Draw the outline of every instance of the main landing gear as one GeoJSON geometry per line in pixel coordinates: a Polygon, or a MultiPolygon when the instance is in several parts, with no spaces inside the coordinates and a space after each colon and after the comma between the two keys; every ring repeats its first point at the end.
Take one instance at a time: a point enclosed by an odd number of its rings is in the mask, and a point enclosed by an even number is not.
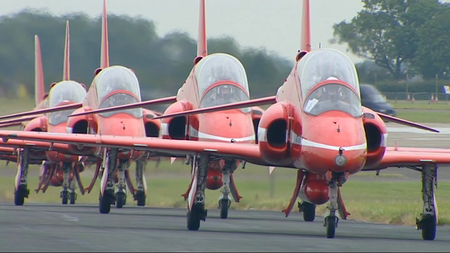
{"type": "Polygon", "coordinates": [[[15,205],[23,205],[25,201],[25,198],[28,198],[29,194],[29,190],[27,186],[27,179],[29,162],[29,158],[30,148],[26,147],[22,149],[21,149],[19,153],[18,165],[18,169],[15,180],[14,201],[15,205]]]}
{"type": "Polygon", "coordinates": [[[434,164],[425,164],[422,168],[421,172],[422,176],[422,192],[423,206],[423,210],[419,218],[416,219],[417,229],[422,231],[422,238],[425,240],[434,240],[436,235],[437,215],[437,209],[434,192],[434,186],[438,187],[437,186],[437,166],[434,164]]]}
{"type": "Polygon", "coordinates": [[[115,173],[117,162],[117,155],[118,151],[117,148],[111,148],[105,151],[104,168],[103,174],[101,180],[101,187],[99,199],[99,213],[109,213],[110,211],[111,205],[115,203],[114,183],[115,177],[115,173]]]}
{"type": "Polygon", "coordinates": [[[207,211],[205,208],[205,192],[206,184],[207,168],[209,159],[209,155],[205,154],[200,155],[195,157],[192,164],[193,168],[192,173],[193,179],[189,193],[188,198],[187,224],[188,230],[198,230],[200,226],[200,220],[206,221],[207,211]]]}
{"type": "Polygon", "coordinates": [[[137,160],[135,161],[136,165],[136,186],[137,188],[133,196],[134,200],[138,201],[137,202],[137,206],[145,206],[146,200],[146,192],[147,192],[144,172],[145,162],[142,160],[137,160]]]}

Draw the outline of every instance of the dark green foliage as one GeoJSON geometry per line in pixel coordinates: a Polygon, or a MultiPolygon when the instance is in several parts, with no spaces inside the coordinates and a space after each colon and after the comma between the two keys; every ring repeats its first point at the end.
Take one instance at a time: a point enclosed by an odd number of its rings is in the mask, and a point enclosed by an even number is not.
{"type": "MultiPolygon", "coordinates": [[[[15,14],[0,17],[0,89],[15,95],[16,87],[20,84],[25,84],[31,96],[34,91],[34,34],[39,35],[41,45],[46,88],[47,91],[51,83],[62,79],[63,54],[65,26],[66,19],[70,21],[71,55],[71,79],[84,83],[89,87],[93,78],[95,69],[99,67],[100,61],[100,55],[101,21],[100,17],[92,18],[83,13],[74,13],[61,16],[55,16],[46,12],[27,9],[15,14]]],[[[147,99],[152,98],[175,95],[189,74],[193,66],[193,61],[196,55],[196,40],[181,32],[174,32],[161,37],[156,33],[153,21],[138,17],[108,15],[110,65],[123,65],[133,69],[140,80],[143,97],[147,99]]],[[[229,53],[240,59],[247,71],[252,97],[274,95],[276,91],[290,71],[293,63],[268,53],[263,49],[250,48],[243,50],[232,37],[208,39],[208,53],[220,52],[229,53]]]]}

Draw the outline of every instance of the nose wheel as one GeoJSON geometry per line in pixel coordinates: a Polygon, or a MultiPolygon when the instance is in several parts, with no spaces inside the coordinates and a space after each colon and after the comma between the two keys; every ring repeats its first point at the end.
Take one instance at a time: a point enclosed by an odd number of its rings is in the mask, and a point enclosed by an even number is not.
{"type": "Polygon", "coordinates": [[[228,215],[228,211],[231,204],[231,200],[227,199],[221,199],[220,201],[219,199],[220,216],[221,219],[226,219],[228,215]]]}

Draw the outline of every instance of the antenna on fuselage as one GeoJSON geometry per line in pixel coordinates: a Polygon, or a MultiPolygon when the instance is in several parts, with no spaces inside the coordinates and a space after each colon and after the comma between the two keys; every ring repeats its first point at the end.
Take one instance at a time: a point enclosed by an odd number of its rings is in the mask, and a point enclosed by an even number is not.
{"type": "Polygon", "coordinates": [[[198,36],[197,55],[195,59],[194,60],[194,64],[198,63],[203,57],[207,56],[207,49],[206,28],[206,17],[205,4],[205,0],[200,0],[199,23],[198,36]]]}

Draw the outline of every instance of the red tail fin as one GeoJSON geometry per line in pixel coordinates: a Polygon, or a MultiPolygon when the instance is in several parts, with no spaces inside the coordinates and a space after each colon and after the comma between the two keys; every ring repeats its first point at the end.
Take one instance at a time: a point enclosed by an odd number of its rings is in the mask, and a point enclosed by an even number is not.
{"type": "Polygon", "coordinates": [[[35,102],[37,106],[44,98],[45,93],[44,82],[43,70],[41,53],[40,42],[38,35],[35,35],[35,102]]]}
{"type": "Polygon", "coordinates": [[[308,52],[311,51],[310,30],[310,7],[309,0],[303,0],[303,5],[302,10],[303,8],[302,18],[302,22],[301,41],[301,45],[300,50],[308,52]]]}
{"type": "Polygon", "coordinates": [[[66,26],[65,43],[64,56],[63,75],[63,80],[66,81],[70,80],[70,44],[69,25],[69,21],[66,21],[66,26]]]}
{"type": "Polygon", "coordinates": [[[102,23],[102,27],[101,48],[101,55],[100,68],[103,69],[109,67],[109,54],[108,35],[107,14],[107,5],[106,0],[103,0],[103,8],[102,23]]]}
{"type": "Polygon", "coordinates": [[[201,57],[205,57],[207,54],[207,49],[206,28],[206,23],[205,4],[205,0],[200,0],[199,22],[198,38],[197,57],[197,58],[201,57]]]}

